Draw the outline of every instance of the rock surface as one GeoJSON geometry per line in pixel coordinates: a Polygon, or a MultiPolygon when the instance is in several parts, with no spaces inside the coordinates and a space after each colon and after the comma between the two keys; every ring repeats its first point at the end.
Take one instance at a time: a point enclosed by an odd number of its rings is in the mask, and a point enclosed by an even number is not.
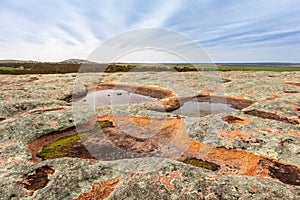
{"type": "MultiPolygon", "coordinates": [[[[186,72],[173,74],[169,72],[109,73],[101,74],[101,82],[116,82],[124,84],[141,85],[152,87],[161,87],[173,92],[180,103],[183,97],[206,96],[224,97],[223,100],[233,104],[232,99],[239,99],[249,103],[230,113],[222,113],[194,118],[153,109],[153,103],[130,105],[99,106],[91,109],[91,114],[77,113],[70,101],[74,88],[76,94],[84,94],[87,89],[84,82],[74,86],[76,74],[28,75],[16,76],[0,74],[0,193],[1,199],[300,199],[300,193],[300,72],[234,72],[220,72],[218,76],[222,84],[210,83],[213,79],[209,73],[186,72]],[[64,136],[76,133],[75,125],[91,124],[83,128],[93,130],[95,121],[111,120],[114,126],[103,128],[104,134],[113,145],[138,154],[142,151],[149,152],[151,156],[137,156],[130,158],[107,161],[88,158],[70,158],[66,157],[47,160],[33,159],[33,152],[41,150],[45,144],[64,136]],[[130,123],[142,127],[142,133],[161,127],[153,137],[146,139],[134,131],[126,131],[122,126],[128,127],[130,123]],[[214,164],[215,170],[182,162],[188,159],[198,160],[204,165],[214,164]],[[93,114],[96,113],[96,119],[83,119],[93,114]],[[39,143],[37,138],[49,138],[39,143]],[[168,154],[157,153],[153,150],[160,150],[168,154]],[[165,124],[159,124],[165,119],[165,124]]],[[[169,105],[166,99],[161,99],[165,108],[169,105]]],[[[77,125],[77,133],[83,130],[77,125]]]]}

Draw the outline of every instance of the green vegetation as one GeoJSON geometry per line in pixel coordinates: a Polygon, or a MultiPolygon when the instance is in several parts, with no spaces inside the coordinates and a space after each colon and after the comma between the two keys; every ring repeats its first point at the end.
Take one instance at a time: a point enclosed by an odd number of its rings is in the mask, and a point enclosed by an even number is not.
{"type": "Polygon", "coordinates": [[[42,150],[38,155],[40,157],[45,160],[48,159],[52,159],[64,157],[70,157],[69,152],[73,146],[79,142],[80,142],[81,139],[88,137],[91,133],[90,132],[86,132],[84,133],[76,134],[69,136],[63,137],[45,146],[42,150]]]}
{"type": "Polygon", "coordinates": [[[272,71],[276,72],[291,71],[300,71],[300,65],[291,66],[277,65],[230,65],[221,65],[213,66],[199,65],[195,64],[197,65],[179,65],[173,66],[175,70],[180,72],[189,71],[198,71],[196,70],[203,71],[208,71],[215,70],[217,69],[219,71],[272,71]]]}
{"type": "Polygon", "coordinates": [[[298,66],[256,66],[258,65],[252,66],[253,65],[249,66],[246,65],[242,66],[235,66],[237,65],[229,66],[225,66],[221,65],[223,66],[218,66],[218,70],[221,71],[272,71],[276,72],[291,71],[300,71],[300,67],[298,66]]]}
{"type": "Polygon", "coordinates": [[[22,68],[18,68],[6,67],[0,67],[0,75],[1,73],[5,74],[7,72],[12,72],[16,71],[23,70],[22,68]]]}
{"type": "Polygon", "coordinates": [[[192,165],[197,167],[204,168],[209,170],[216,171],[220,168],[220,166],[216,164],[211,162],[205,161],[198,159],[192,158],[194,159],[191,159],[184,161],[184,163],[192,165]]]}
{"type": "Polygon", "coordinates": [[[180,72],[193,71],[209,71],[213,70],[226,71],[273,71],[277,72],[288,71],[300,71],[300,65],[235,65],[228,65],[224,64],[215,66],[216,65],[211,65],[197,64],[193,65],[189,64],[124,64],[120,63],[106,64],[86,64],[81,69],[81,64],[59,63],[44,63],[39,62],[35,63],[0,63],[0,74],[13,74],[17,75],[22,74],[49,74],[72,73],[77,73],[80,69],[80,72],[105,72],[109,73],[120,72],[127,72],[131,71],[133,72],[156,71],[176,71],[180,72]]]}
{"type": "MultiPolygon", "coordinates": [[[[74,157],[74,154],[70,154],[70,151],[72,151],[72,148],[82,140],[83,140],[88,137],[91,133],[92,132],[83,132],[85,133],[76,134],[69,136],[63,137],[43,147],[42,151],[38,154],[39,157],[45,160],[66,157],[74,157]]],[[[99,126],[102,128],[114,127],[112,122],[108,120],[101,120],[103,121],[98,121],[99,126]]]]}
{"type": "Polygon", "coordinates": [[[114,123],[108,120],[104,120],[102,121],[98,121],[98,123],[102,129],[103,128],[114,127],[113,124],[114,123]]]}

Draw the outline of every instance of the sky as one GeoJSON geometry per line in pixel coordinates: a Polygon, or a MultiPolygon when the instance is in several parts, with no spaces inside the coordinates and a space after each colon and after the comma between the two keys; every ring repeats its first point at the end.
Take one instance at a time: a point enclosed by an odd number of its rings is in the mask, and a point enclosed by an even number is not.
{"type": "MultiPolygon", "coordinates": [[[[60,61],[73,58],[80,59],[87,59],[94,50],[112,38],[126,32],[144,28],[151,28],[169,30],[182,34],[196,43],[204,49],[213,62],[300,62],[300,0],[294,0],[238,0],[142,0],[55,0],[49,1],[43,0],[0,0],[0,59],[15,59],[45,61],[60,61]]],[[[164,57],[164,54],[156,54],[148,50],[147,56],[143,58],[143,53],[127,56],[129,62],[138,57],[145,62],[149,61],[155,57],[164,57]]],[[[175,42],[169,39],[160,42],[169,43],[175,42]]],[[[127,45],[131,41],[124,41],[123,45],[127,45]]]]}

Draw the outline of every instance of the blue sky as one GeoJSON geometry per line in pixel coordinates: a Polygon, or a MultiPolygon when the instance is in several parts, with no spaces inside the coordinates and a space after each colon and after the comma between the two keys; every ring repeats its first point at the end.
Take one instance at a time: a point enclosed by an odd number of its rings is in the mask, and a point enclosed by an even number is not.
{"type": "Polygon", "coordinates": [[[49,61],[59,61],[71,58],[85,59],[99,45],[112,37],[124,32],[140,28],[162,28],[176,31],[191,38],[204,48],[214,62],[300,62],[300,0],[251,0],[166,0],[162,1],[156,0],[106,0],[55,0],[49,1],[43,0],[0,0],[0,59],[19,59],[49,61]]]}

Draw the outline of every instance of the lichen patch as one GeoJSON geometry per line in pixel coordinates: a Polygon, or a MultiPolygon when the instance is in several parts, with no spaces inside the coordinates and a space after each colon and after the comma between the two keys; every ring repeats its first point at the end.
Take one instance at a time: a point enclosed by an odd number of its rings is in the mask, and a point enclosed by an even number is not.
{"type": "Polygon", "coordinates": [[[85,199],[94,200],[103,200],[108,198],[113,192],[117,186],[120,182],[121,181],[120,178],[117,178],[109,180],[99,183],[96,183],[92,185],[92,187],[91,191],[81,194],[80,195],[76,200],[87,200],[85,199]]]}

